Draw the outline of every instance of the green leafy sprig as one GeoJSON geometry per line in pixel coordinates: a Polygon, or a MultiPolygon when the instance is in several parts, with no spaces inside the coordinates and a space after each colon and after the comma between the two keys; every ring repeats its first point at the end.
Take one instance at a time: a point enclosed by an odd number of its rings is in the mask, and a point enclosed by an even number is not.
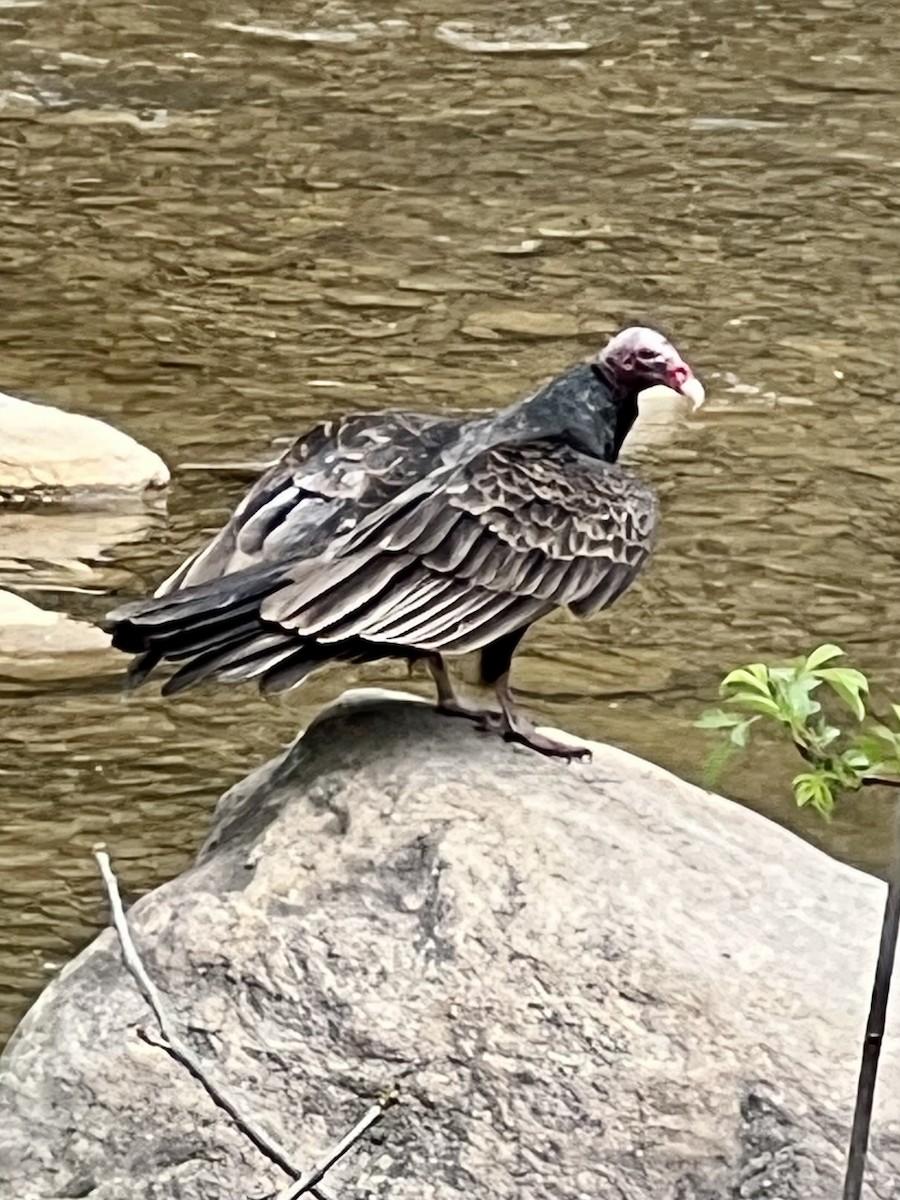
{"type": "Polygon", "coordinates": [[[732,670],[719,685],[724,707],[708,710],[696,722],[697,727],[725,734],[726,740],[709,755],[706,773],[711,780],[719,777],[734,753],[748,745],[754,725],[760,721],[774,722],[786,732],[809,768],[792,778],[793,793],[798,806],[809,805],[827,818],[833,813],[836,795],[872,784],[900,785],[900,705],[890,705],[895,728],[874,718],[868,710],[869,682],[865,674],[855,668],[832,665],[845,654],[837,645],[824,644],[804,658],[776,667],[757,662],[732,670]],[[847,728],[847,712],[853,723],[847,728]]]}

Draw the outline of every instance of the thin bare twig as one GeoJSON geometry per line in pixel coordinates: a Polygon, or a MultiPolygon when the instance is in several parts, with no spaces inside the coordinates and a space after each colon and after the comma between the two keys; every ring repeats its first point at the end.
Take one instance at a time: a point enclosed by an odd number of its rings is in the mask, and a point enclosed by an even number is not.
{"type": "Polygon", "coordinates": [[[307,1192],[315,1194],[315,1186],[331,1168],[338,1161],[380,1120],[388,1109],[399,1102],[399,1094],[396,1087],[372,1105],[358,1122],[312,1169],[308,1174],[291,1185],[277,1196],[275,1200],[296,1200],[307,1192]]]}
{"type": "Polygon", "coordinates": [[[894,817],[894,845],[870,1006],[864,1040],[842,1200],[860,1200],[866,1164],[877,1073],[884,1032],[900,922],[900,801],[896,801],[894,817]]]}
{"type": "MultiPolygon", "coordinates": [[[[302,1172],[291,1162],[285,1149],[272,1137],[240,1112],[236,1100],[223,1088],[208,1077],[200,1059],[180,1038],[156,986],[149,977],[131,937],[116,878],[103,843],[94,846],[93,851],[108,895],[112,921],[119,940],[124,963],[154,1015],[162,1037],[159,1041],[142,1034],[144,1040],[161,1048],[184,1067],[201,1085],[216,1105],[226,1113],[237,1127],[257,1148],[262,1154],[294,1180],[301,1181],[302,1172]]],[[[333,1200],[329,1193],[316,1187],[307,1187],[317,1200],[333,1200]]],[[[321,1178],[321,1174],[315,1177],[314,1184],[321,1178]]]]}

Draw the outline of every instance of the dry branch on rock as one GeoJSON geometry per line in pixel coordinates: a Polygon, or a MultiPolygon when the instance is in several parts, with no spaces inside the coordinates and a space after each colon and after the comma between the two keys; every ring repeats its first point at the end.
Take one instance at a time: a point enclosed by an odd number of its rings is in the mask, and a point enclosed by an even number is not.
{"type": "Polygon", "coordinates": [[[115,873],[105,847],[100,843],[93,850],[108,895],[112,923],[118,937],[124,963],[154,1015],[161,1035],[157,1040],[140,1028],[138,1033],[144,1041],[165,1051],[200,1083],[213,1101],[262,1154],[295,1181],[277,1195],[277,1200],[296,1200],[308,1192],[319,1200],[334,1200],[330,1194],[318,1185],[327,1173],[382,1117],[389,1107],[398,1101],[400,1095],[394,1088],[369,1108],[357,1124],[309,1172],[303,1172],[292,1163],[285,1149],[251,1117],[242,1111],[239,1101],[226,1089],[212,1079],[201,1060],[180,1037],[158,989],[149,976],[131,936],[115,873]]]}

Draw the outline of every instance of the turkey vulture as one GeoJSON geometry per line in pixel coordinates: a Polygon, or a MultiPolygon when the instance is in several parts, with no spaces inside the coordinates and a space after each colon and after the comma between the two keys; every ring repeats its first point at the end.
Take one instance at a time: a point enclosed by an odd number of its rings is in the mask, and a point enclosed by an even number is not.
{"type": "Polygon", "coordinates": [[[513,702],[508,677],[513,652],[529,625],[560,605],[583,617],[611,604],[631,585],[651,553],[658,517],[656,494],[633,472],[614,464],[637,414],[640,391],[663,383],[700,405],[704,389],[674,347],[656,330],[633,326],[615,335],[595,358],[575,366],[528,397],[489,417],[449,418],[406,412],[354,416],[320,425],[297,441],[253,486],[222,530],[159,587],[154,597],[123,605],[106,618],[116,648],[140,656],[130,665],[130,683],[136,687],[162,659],[182,664],[162,688],[167,695],[209,678],[232,683],[255,678],[264,694],[292,688],[329,661],[359,663],[385,658],[425,660],[436,682],[440,710],[465,716],[543,753],[569,757],[583,753],[541,735],[513,702]],[[444,658],[478,651],[482,682],[495,687],[499,712],[468,705],[455,692],[444,658]]]}

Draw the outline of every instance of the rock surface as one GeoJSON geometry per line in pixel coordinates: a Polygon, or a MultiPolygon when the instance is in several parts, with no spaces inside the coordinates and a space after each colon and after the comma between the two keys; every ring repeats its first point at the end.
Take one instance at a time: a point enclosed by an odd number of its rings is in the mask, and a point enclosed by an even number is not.
{"type": "MultiPolygon", "coordinates": [[[[764,820],[621,752],[597,746],[592,764],[565,766],[495,741],[420,704],[358,694],[327,712],[279,759],[260,767],[223,797],[196,866],[135,904],[131,922],[146,963],[211,1074],[235,1087],[249,1110],[307,1165],[352,1125],[378,1091],[399,1080],[406,1100],[326,1181],[340,1200],[482,1200],[834,1200],[840,1181],[882,899],[881,885],[834,863],[764,820]]],[[[273,1196],[287,1181],[241,1137],[185,1071],[135,1033],[152,1023],[107,930],[47,988],[10,1043],[0,1070],[0,1191],[21,1200],[211,1200],[273,1196]]],[[[900,1198],[900,1095],[896,1012],[889,1031],[874,1128],[870,1194],[880,1200],[900,1198]]]]}
{"type": "Polygon", "coordinates": [[[159,457],[126,434],[97,419],[64,411],[50,405],[38,404],[0,393],[0,496],[40,495],[55,496],[67,493],[136,491],[165,485],[169,478],[168,469],[159,457]]]}
{"type": "Polygon", "coordinates": [[[29,673],[33,668],[35,659],[41,660],[65,654],[105,651],[111,649],[109,636],[91,624],[74,619],[64,614],[43,609],[13,593],[0,589],[0,675],[7,674],[11,664],[4,660],[30,660],[22,664],[29,673]]]}
{"type": "Polygon", "coordinates": [[[15,583],[17,574],[27,583],[92,584],[106,587],[134,585],[134,580],[115,562],[119,548],[146,541],[166,519],[162,497],[153,496],[150,504],[136,495],[126,504],[120,496],[115,504],[102,508],[77,505],[0,505],[0,579],[15,583]],[[115,572],[118,577],[115,585],[109,582],[115,572]]]}

